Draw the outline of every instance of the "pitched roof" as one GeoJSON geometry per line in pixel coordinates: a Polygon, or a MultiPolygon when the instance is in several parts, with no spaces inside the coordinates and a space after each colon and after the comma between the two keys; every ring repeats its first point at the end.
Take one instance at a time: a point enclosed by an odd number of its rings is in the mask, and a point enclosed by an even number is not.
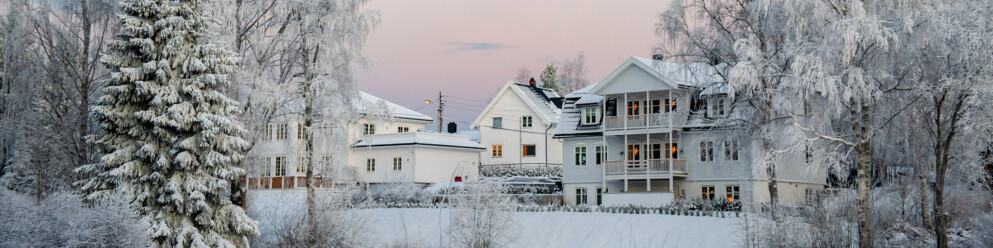
{"type": "MultiPolygon", "coordinates": [[[[619,76],[629,67],[634,66],[642,69],[672,88],[689,87],[696,87],[705,88],[725,80],[717,72],[714,66],[707,63],[683,63],[659,61],[647,58],[633,56],[628,59],[588,92],[597,92],[604,87],[615,78],[619,76]]],[[[716,66],[720,71],[726,69],[727,65],[723,64],[716,66]]]]}
{"type": "Polygon", "coordinates": [[[524,84],[519,84],[509,80],[505,85],[497,94],[495,98],[490,101],[473,123],[477,125],[481,122],[483,117],[493,109],[499,97],[508,91],[512,92],[517,95],[525,102],[529,109],[532,109],[545,123],[556,123],[561,112],[561,96],[553,90],[543,88],[524,84]]]}
{"type": "Polygon", "coordinates": [[[600,124],[596,125],[580,126],[581,116],[581,107],[576,107],[580,105],[597,106],[602,99],[603,96],[593,95],[588,92],[596,85],[592,85],[585,88],[567,94],[563,106],[562,112],[559,119],[559,123],[556,127],[553,137],[558,138],[582,136],[596,136],[601,134],[602,130],[600,124]]]}
{"type": "Polygon", "coordinates": [[[428,122],[433,121],[433,118],[391,102],[382,99],[372,95],[361,91],[361,99],[368,104],[359,104],[358,108],[360,112],[365,113],[364,109],[366,105],[373,105],[382,100],[390,109],[392,111],[395,118],[414,120],[426,121],[428,122]]]}

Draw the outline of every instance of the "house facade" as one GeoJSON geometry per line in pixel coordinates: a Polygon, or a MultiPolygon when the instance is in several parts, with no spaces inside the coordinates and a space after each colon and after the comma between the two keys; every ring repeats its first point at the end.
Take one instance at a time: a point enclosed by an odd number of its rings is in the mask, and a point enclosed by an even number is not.
{"type": "Polygon", "coordinates": [[[562,141],[552,138],[561,110],[561,98],[555,91],[543,88],[537,86],[533,78],[528,84],[520,84],[511,81],[505,84],[491,101],[487,105],[472,124],[474,128],[479,130],[479,142],[487,149],[480,154],[480,161],[483,166],[558,166],[562,164],[562,141]]]}
{"type": "MultiPolygon", "coordinates": [[[[425,184],[450,181],[456,178],[472,177],[478,174],[478,154],[485,148],[463,136],[424,132],[425,128],[433,119],[427,116],[362,92],[359,104],[360,117],[343,130],[314,132],[314,153],[315,175],[319,187],[332,188],[338,183],[353,183],[357,182],[373,184],[389,182],[410,182],[425,184]],[[366,109],[386,108],[385,114],[372,114],[366,109]]],[[[252,165],[248,171],[247,184],[249,189],[282,189],[305,188],[306,162],[305,158],[306,136],[301,118],[290,116],[274,119],[263,132],[263,138],[247,156],[252,165]]]]}
{"type": "MultiPolygon", "coordinates": [[[[567,95],[555,137],[563,141],[563,201],[570,205],[584,204],[662,206],[678,198],[757,202],[769,201],[768,181],[764,171],[753,166],[753,159],[764,154],[754,137],[730,121],[742,113],[733,106],[724,87],[710,65],[671,63],[636,57],[631,57],[599,83],[567,95]]],[[[780,198],[784,203],[804,201],[809,191],[824,189],[827,173],[811,171],[803,154],[785,154],[777,163],[777,179],[780,198]]]]}

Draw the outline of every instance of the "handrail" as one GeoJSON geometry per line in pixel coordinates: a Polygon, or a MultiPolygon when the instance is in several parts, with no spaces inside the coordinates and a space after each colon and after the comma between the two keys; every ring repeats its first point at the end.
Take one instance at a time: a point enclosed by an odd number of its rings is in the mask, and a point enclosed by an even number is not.
{"type": "Polygon", "coordinates": [[[606,161],[605,173],[609,175],[633,175],[649,173],[668,173],[672,172],[681,173],[686,173],[685,159],[652,159],[650,160],[615,161],[606,161]],[[670,165],[669,161],[671,161],[672,170],[670,170],[670,165]]]}

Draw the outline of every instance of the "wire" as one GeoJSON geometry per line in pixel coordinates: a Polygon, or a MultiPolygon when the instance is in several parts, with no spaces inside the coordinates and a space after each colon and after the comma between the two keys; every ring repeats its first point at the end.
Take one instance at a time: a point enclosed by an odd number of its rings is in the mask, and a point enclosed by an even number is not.
{"type": "Polygon", "coordinates": [[[431,102],[427,103],[424,105],[413,110],[416,111],[420,109],[429,105],[432,105],[433,103],[434,102],[431,102]]]}

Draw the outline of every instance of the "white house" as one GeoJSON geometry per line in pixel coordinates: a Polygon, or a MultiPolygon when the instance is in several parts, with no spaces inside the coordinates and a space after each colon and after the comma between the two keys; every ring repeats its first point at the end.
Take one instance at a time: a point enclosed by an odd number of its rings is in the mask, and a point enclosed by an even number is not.
{"type": "MultiPolygon", "coordinates": [[[[410,182],[425,184],[449,181],[478,175],[479,154],[485,148],[463,136],[423,132],[433,118],[365,93],[361,93],[361,102],[357,104],[362,117],[356,121],[342,134],[331,131],[315,136],[314,155],[316,168],[331,168],[327,171],[317,170],[318,184],[322,187],[333,187],[335,183],[348,183],[361,182],[373,184],[388,182],[410,182]],[[389,110],[386,115],[393,118],[385,118],[366,110],[383,106],[389,110]]],[[[254,189],[303,188],[305,175],[305,135],[300,117],[276,118],[266,129],[263,140],[257,144],[248,157],[256,166],[249,170],[248,187],[254,189]]]]}
{"type": "Polygon", "coordinates": [[[562,141],[552,138],[561,110],[561,97],[554,91],[536,86],[536,82],[532,78],[529,84],[521,84],[510,81],[506,83],[484,109],[472,124],[480,133],[479,141],[487,150],[481,154],[480,162],[484,166],[559,166],[562,161],[562,141]]]}
{"type": "MultiPolygon", "coordinates": [[[[770,200],[764,171],[753,168],[751,160],[764,153],[754,146],[755,139],[737,127],[722,121],[740,112],[732,108],[725,89],[713,82],[719,82],[710,65],[671,63],[633,56],[597,84],[568,94],[555,136],[564,142],[563,171],[563,199],[566,204],[627,205],[659,206],[667,204],[676,198],[726,199],[730,201],[763,202],[770,200]]],[[[785,159],[778,161],[777,174],[780,198],[784,202],[802,202],[809,191],[823,189],[826,183],[826,173],[809,171],[803,154],[788,154],[785,159]]]]}

